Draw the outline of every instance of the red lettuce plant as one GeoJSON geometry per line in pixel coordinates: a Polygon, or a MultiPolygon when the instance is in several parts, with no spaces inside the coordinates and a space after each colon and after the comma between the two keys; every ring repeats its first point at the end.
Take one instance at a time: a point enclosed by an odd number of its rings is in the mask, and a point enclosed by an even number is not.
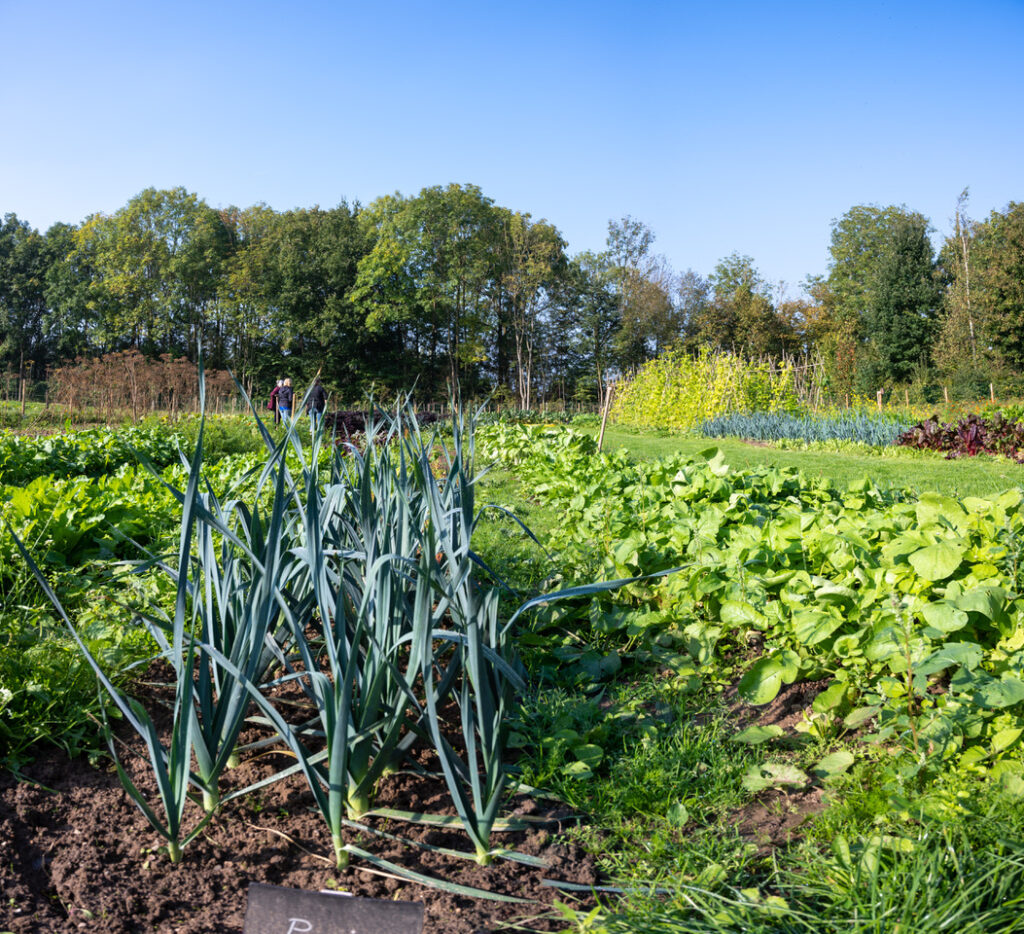
{"type": "Polygon", "coordinates": [[[1024,463],[1024,424],[1008,419],[997,413],[989,419],[972,413],[956,423],[940,423],[936,415],[921,422],[899,436],[894,443],[913,448],[946,452],[947,459],[984,454],[997,454],[1009,457],[1020,463],[1024,463]]]}

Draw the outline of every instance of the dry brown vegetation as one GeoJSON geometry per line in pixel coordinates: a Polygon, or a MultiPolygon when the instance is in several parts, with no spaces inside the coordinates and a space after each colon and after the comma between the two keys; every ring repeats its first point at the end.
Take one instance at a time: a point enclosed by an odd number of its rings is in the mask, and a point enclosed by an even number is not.
{"type": "MultiPolygon", "coordinates": [[[[199,407],[199,388],[198,367],[185,358],[164,354],[156,358],[148,358],[136,349],[106,354],[98,358],[78,358],[74,363],[51,370],[50,377],[54,401],[76,411],[90,408],[106,415],[131,413],[133,419],[150,412],[161,411],[174,415],[185,411],[197,411],[199,407]]],[[[207,369],[205,373],[207,410],[217,412],[233,408],[237,399],[236,386],[228,371],[207,369]]]]}

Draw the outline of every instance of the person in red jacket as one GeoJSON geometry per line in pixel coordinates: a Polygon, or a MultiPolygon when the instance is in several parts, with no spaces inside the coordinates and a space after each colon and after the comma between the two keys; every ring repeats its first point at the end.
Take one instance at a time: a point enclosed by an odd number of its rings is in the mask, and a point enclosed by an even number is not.
{"type": "Polygon", "coordinates": [[[275,425],[280,423],[280,414],[278,406],[278,398],[280,390],[283,384],[283,380],[278,380],[274,388],[272,389],[269,397],[268,408],[273,411],[275,425]]]}

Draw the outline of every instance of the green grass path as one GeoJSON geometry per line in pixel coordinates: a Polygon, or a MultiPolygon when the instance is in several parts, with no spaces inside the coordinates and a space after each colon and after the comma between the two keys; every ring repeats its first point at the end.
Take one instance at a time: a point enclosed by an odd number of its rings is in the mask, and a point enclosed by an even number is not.
{"type": "Polygon", "coordinates": [[[750,468],[763,464],[776,467],[796,467],[811,476],[826,476],[841,486],[868,477],[881,487],[900,486],[918,493],[932,491],[960,497],[971,496],[987,497],[1024,483],[1024,467],[1007,459],[977,458],[949,461],[939,458],[873,456],[847,452],[778,450],[772,447],[748,444],[734,439],[709,439],[678,435],[633,432],[613,427],[606,430],[605,449],[625,448],[636,458],[653,459],[677,452],[693,455],[712,447],[720,447],[731,467],[750,468]]]}

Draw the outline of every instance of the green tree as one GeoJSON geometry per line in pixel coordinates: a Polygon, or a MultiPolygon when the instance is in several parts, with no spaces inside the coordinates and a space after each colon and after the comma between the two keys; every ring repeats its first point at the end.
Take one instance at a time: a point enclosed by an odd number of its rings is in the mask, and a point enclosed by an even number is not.
{"type": "MultiPolygon", "coordinates": [[[[911,263],[911,241],[930,247],[927,218],[902,206],[855,205],[832,224],[829,268],[822,293],[827,296],[828,326],[836,337],[830,350],[845,357],[852,352],[854,359],[829,362],[838,370],[850,370],[853,374],[851,381],[868,390],[877,388],[877,382],[896,378],[891,366],[901,373],[908,373],[904,358],[906,350],[890,351],[881,344],[889,333],[898,339],[905,329],[909,334],[919,330],[918,323],[908,320],[903,327],[890,319],[897,306],[912,317],[920,316],[930,320],[934,317],[933,298],[925,298],[928,290],[918,290],[925,304],[913,310],[891,295],[879,296],[878,289],[884,283],[886,289],[907,292],[909,280],[923,270],[907,268],[901,272],[895,267],[900,262],[911,263]],[[883,330],[872,334],[874,323],[882,323],[883,330]],[[899,279],[907,279],[902,286],[896,284],[899,279]],[[901,242],[896,244],[898,231],[901,242]]],[[[911,365],[920,361],[921,347],[911,365]]]]}
{"type": "Polygon", "coordinates": [[[776,356],[796,348],[796,336],[786,322],[778,315],[772,302],[770,285],[761,277],[751,257],[734,253],[718,262],[710,278],[711,299],[703,303],[692,319],[690,327],[691,344],[743,353],[753,357],[776,356]]]}
{"type": "Polygon", "coordinates": [[[454,185],[425,188],[416,197],[388,196],[371,203],[364,218],[375,244],[360,261],[353,299],[365,316],[367,327],[378,332],[396,324],[403,332],[403,347],[412,346],[417,357],[425,362],[428,377],[437,375],[437,354],[443,355],[447,379],[474,392],[486,355],[495,259],[492,248],[498,239],[496,233],[498,218],[492,202],[474,185],[454,185]]]}
{"type": "Polygon", "coordinates": [[[572,333],[572,346],[573,368],[580,377],[577,398],[600,401],[606,381],[615,368],[614,343],[621,326],[620,294],[616,286],[616,271],[607,253],[584,252],[577,255],[571,263],[563,301],[566,308],[564,320],[565,330],[572,333]]]}
{"type": "Polygon", "coordinates": [[[493,284],[500,296],[501,311],[496,320],[496,340],[500,344],[504,332],[510,337],[511,357],[514,361],[515,390],[520,408],[532,407],[536,379],[547,349],[549,334],[547,313],[550,309],[551,297],[565,268],[565,243],[555,227],[543,220],[534,222],[529,215],[496,208],[501,221],[501,239],[498,252],[500,268],[493,284]]]}
{"type": "Polygon", "coordinates": [[[997,377],[1000,366],[1001,356],[995,345],[989,324],[985,319],[983,305],[978,305],[973,278],[977,262],[972,248],[979,228],[966,214],[968,191],[965,187],[958,198],[953,219],[953,229],[939,251],[938,268],[943,288],[941,317],[938,327],[938,335],[933,347],[933,359],[944,380],[952,384],[957,397],[977,395],[985,391],[989,382],[997,377]]]}
{"type": "Polygon", "coordinates": [[[0,359],[5,369],[14,370],[22,377],[44,375],[47,358],[47,349],[43,338],[46,313],[46,275],[50,260],[44,237],[14,214],[10,213],[4,216],[0,229],[0,359]]]}
{"type": "Polygon", "coordinates": [[[44,334],[51,362],[62,362],[95,352],[96,313],[89,308],[89,298],[92,270],[76,258],[75,227],[64,223],[56,223],[45,233],[46,247],[49,254],[49,263],[46,272],[46,298],[47,310],[44,323],[44,334]]]}
{"type": "Polygon", "coordinates": [[[265,284],[262,299],[270,316],[276,319],[275,336],[284,359],[278,361],[278,370],[287,365],[293,378],[308,380],[321,368],[326,382],[356,399],[391,361],[384,333],[366,331],[362,310],[352,301],[360,263],[368,251],[367,232],[361,221],[359,207],[343,203],[331,210],[314,209],[289,211],[274,218],[260,246],[259,266],[265,284]]]}
{"type": "Polygon", "coordinates": [[[1024,369],[1024,202],[1011,202],[1003,211],[993,211],[987,219],[976,227],[971,242],[971,255],[975,270],[973,295],[975,308],[981,321],[981,328],[990,341],[998,360],[1003,366],[1018,370],[1024,369]]]}
{"type": "Polygon", "coordinates": [[[606,248],[611,279],[619,299],[620,325],[616,336],[615,347],[618,360],[625,368],[634,368],[655,356],[681,336],[682,322],[673,301],[675,278],[665,259],[650,252],[655,236],[648,226],[628,215],[617,222],[609,221],[606,248]]]}
{"type": "Polygon", "coordinates": [[[921,216],[904,216],[896,219],[872,271],[871,291],[872,301],[864,316],[872,351],[874,382],[907,382],[916,366],[928,363],[929,349],[934,333],[939,301],[939,293],[927,223],[921,216]]]}
{"type": "Polygon", "coordinates": [[[219,284],[231,239],[219,215],[195,195],[182,188],[159,190],[148,188],[113,215],[94,215],[75,231],[76,250],[70,262],[90,267],[93,273],[88,308],[99,316],[102,343],[108,347],[133,346],[148,354],[167,352],[185,354],[194,359],[212,324],[219,284]]]}

